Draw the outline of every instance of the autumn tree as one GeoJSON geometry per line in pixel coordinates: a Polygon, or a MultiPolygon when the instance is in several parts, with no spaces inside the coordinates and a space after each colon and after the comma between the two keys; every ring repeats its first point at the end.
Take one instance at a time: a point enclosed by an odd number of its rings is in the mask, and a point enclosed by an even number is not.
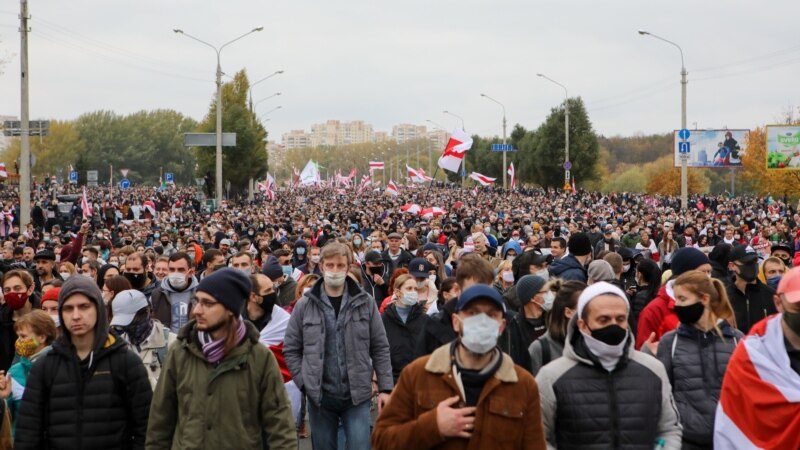
{"type": "Polygon", "coordinates": [[[746,152],[742,158],[743,171],[742,176],[744,182],[749,184],[758,195],[765,196],[770,193],[774,195],[780,195],[797,196],[800,191],[800,171],[787,169],[780,170],[774,169],[767,169],[766,160],[766,127],[760,127],[751,130],[746,140],[746,152]]]}
{"type": "MultiPolygon", "coordinates": [[[[673,155],[668,155],[660,158],[652,163],[647,165],[644,170],[649,180],[646,187],[646,192],[650,194],[673,195],[680,195],[681,191],[681,169],[678,167],[674,167],[674,159],[673,155]]],[[[690,168],[687,175],[688,193],[690,194],[707,192],[710,184],[708,179],[704,177],[704,173],[690,168]]]]}

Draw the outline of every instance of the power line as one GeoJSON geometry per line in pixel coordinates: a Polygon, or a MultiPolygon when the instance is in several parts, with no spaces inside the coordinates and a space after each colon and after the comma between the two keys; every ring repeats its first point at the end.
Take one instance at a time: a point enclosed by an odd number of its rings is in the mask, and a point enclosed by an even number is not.
{"type": "Polygon", "coordinates": [[[693,70],[694,73],[699,73],[715,71],[721,69],[741,65],[773,58],[786,54],[800,51],[800,45],[794,46],[761,55],[754,56],[754,57],[727,63],[720,65],[707,67],[693,70]]]}

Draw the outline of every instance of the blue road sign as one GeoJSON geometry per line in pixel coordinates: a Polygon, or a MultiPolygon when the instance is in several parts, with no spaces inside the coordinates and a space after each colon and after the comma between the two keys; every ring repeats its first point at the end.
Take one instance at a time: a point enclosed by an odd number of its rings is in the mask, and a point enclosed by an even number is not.
{"type": "Polygon", "coordinates": [[[571,162],[570,161],[566,161],[563,165],[563,168],[566,170],[571,170],[572,166],[571,162]]]}
{"type": "Polygon", "coordinates": [[[678,149],[680,154],[689,154],[690,152],[690,142],[686,141],[684,142],[679,142],[678,145],[678,149]]]}
{"type": "Polygon", "coordinates": [[[510,152],[514,151],[512,144],[492,144],[491,147],[491,151],[494,152],[510,152]]]}
{"type": "Polygon", "coordinates": [[[69,176],[69,182],[72,183],[77,183],[78,181],[78,172],[76,171],[70,171],[69,176]]]}
{"type": "Polygon", "coordinates": [[[127,178],[123,178],[119,183],[119,187],[123,190],[126,190],[130,188],[130,182],[127,178]]]}
{"type": "Polygon", "coordinates": [[[463,167],[460,173],[460,176],[463,177],[467,176],[466,175],[466,170],[464,170],[463,167]]]}
{"type": "Polygon", "coordinates": [[[168,183],[174,183],[174,174],[169,172],[168,172],[166,173],[165,174],[165,182],[168,183]]]}
{"type": "Polygon", "coordinates": [[[684,128],[678,132],[680,139],[684,140],[684,141],[689,139],[690,135],[690,131],[688,129],[684,128]]]}

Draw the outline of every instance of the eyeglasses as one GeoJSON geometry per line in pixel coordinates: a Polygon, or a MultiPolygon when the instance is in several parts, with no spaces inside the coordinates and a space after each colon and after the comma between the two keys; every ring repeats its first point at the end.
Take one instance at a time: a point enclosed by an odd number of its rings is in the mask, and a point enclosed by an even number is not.
{"type": "Polygon", "coordinates": [[[197,300],[196,304],[200,305],[204,309],[209,309],[219,304],[219,302],[211,300],[205,299],[197,299],[197,300]]]}

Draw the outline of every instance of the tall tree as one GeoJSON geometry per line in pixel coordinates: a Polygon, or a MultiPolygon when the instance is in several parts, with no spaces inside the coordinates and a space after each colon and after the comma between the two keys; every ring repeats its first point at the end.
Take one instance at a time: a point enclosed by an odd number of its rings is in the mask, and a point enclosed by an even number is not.
{"type": "MultiPolygon", "coordinates": [[[[52,120],[50,124],[49,135],[44,137],[31,137],[30,142],[31,151],[36,159],[36,163],[32,168],[32,175],[40,180],[52,175],[56,175],[66,178],[69,165],[74,163],[77,159],[78,155],[84,152],[86,148],[85,143],[78,133],[72,121],[64,121],[52,120]]],[[[14,163],[18,158],[20,153],[20,139],[14,139],[5,151],[2,158],[8,167],[13,167],[14,163]]]]}
{"type": "MultiPolygon", "coordinates": [[[[243,192],[251,178],[261,178],[267,173],[266,130],[258,122],[247,106],[247,94],[250,86],[245,70],[240,70],[232,80],[222,86],[222,122],[223,132],[236,132],[236,147],[223,147],[223,181],[231,183],[231,193],[243,192]]],[[[208,172],[215,174],[215,147],[196,147],[195,152],[198,165],[198,176],[208,172]]],[[[211,101],[209,112],[196,129],[200,132],[216,132],[216,98],[211,101]]]]}
{"type": "Polygon", "coordinates": [[[766,195],[770,193],[777,196],[785,195],[796,197],[800,191],[800,171],[789,169],[767,169],[766,146],[766,128],[760,127],[751,130],[746,141],[746,151],[742,158],[743,169],[742,177],[744,182],[749,184],[758,195],[766,195]]]}

